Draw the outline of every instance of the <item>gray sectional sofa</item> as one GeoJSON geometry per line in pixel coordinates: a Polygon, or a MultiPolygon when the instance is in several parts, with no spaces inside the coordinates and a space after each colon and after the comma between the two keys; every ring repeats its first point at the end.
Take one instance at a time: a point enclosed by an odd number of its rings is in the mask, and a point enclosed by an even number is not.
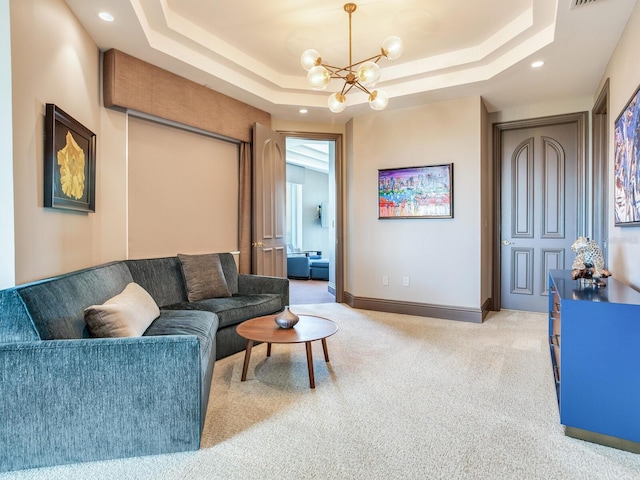
{"type": "Polygon", "coordinates": [[[279,312],[289,303],[288,279],[238,274],[233,256],[228,253],[217,254],[230,296],[191,301],[179,257],[119,261],[0,291],[0,472],[69,463],[199,449],[215,360],[243,350],[247,343],[234,331],[237,324],[252,317],[279,312]],[[140,336],[119,338],[96,338],[91,336],[83,313],[89,306],[104,304],[122,292],[132,282],[143,288],[157,304],[159,315],[140,336]]]}

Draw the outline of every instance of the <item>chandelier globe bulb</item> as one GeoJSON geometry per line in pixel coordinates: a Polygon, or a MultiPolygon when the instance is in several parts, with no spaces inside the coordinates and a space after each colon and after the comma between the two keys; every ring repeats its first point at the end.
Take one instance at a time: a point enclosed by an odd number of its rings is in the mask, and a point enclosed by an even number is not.
{"type": "Polygon", "coordinates": [[[326,68],[321,65],[318,65],[309,70],[307,77],[309,83],[314,90],[325,90],[329,83],[331,76],[330,72],[326,68]]]}
{"type": "Polygon", "coordinates": [[[346,104],[346,98],[344,94],[338,93],[333,93],[328,100],[328,105],[331,112],[335,113],[339,113],[345,110],[346,104]]]}
{"type": "Polygon", "coordinates": [[[303,68],[307,71],[311,70],[315,66],[320,64],[321,60],[319,52],[314,49],[307,49],[302,53],[301,58],[301,64],[303,68]]]}
{"type": "Polygon", "coordinates": [[[385,91],[378,90],[371,92],[369,99],[369,104],[372,109],[377,111],[385,109],[388,103],[389,98],[385,91]]]}
{"type": "Polygon", "coordinates": [[[357,71],[357,76],[360,83],[365,86],[374,86],[378,81],[380,77],[380,69],[376,62],[368,61],[360,65],[357,71]]]}
{"type": "Polygon", "coordinates": [[[390,36],[383,41],[382,48],[382,53],[387,59],[391,60],[395,60],[401,56],[403,52],[403,43],[400,37],[396,36],[390,36]]]}

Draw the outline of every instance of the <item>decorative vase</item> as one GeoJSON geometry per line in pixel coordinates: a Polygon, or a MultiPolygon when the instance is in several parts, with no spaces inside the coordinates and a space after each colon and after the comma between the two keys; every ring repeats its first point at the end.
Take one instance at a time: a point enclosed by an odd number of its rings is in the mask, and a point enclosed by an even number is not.
{"type": "Polygon", "coordinates": [[[285,306],[284,310],[280,313],[275,316],[275,321],[277,325],[281,328],[285,328],[286,329],[291,328],[297,324],[299,320],[299,316],[292,312],[289,308],[289,306],[285,306]]]}

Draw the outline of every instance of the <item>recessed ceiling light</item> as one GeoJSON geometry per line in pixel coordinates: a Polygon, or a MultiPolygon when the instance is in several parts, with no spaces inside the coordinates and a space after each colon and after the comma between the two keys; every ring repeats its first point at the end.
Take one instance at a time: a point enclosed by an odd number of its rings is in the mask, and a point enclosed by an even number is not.
{"type": "Polygon", "coordinates": [[[539,60],[541,61],[536,61],[532,63],[531,62],[531,67],[534,68],[539,68],[543,66],[544,65],[544,61],[539,60]]]}
{"type": "Polygon", "coordinates": [[[114,16],[107,12],[100,12],[98,15],[101,19],[107,22],[111,22],[114,21],[114,16]]]}
{"type": "Polygon", "coordinates": [[[305,114],[309,111],[305,108],[300,108],[299,111],[299,113],[304,114],[305,114]]]}

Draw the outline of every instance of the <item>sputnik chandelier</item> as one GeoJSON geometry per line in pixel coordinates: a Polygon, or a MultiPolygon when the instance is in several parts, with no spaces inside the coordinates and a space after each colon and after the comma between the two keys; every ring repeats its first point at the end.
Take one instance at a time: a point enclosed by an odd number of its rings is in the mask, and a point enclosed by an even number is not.
{"type": "Polygon", "coordinates": [[[388,105],[388,96],[383,90],[371,90],[379,80],[380,74],[380,69],[377,63],[383,56],[390,60],[395,60],[402,54],[403,48],[402,40],[396,36],[391,36],[384,40],[381,49],[381,53],[366,59],[354,63],[352,59],[352,14],[357,9],[357,5],[353,3],[344,4],[344,9],[349,15],[349,65],[345,67],[336,67],[323,63],[319,53],[313,49],[309,49],[302,53],[301,64],[308,72],[307,79],[314,90],[325,90],[331,79],[341,79],[345,81],[341,91],[332,94],[328,100],[329,109],[336,114],[342,112],[346,106],[346,94],[355,87],[368,95],[370,107],[375,110],[382,110],[388,105]]]}

